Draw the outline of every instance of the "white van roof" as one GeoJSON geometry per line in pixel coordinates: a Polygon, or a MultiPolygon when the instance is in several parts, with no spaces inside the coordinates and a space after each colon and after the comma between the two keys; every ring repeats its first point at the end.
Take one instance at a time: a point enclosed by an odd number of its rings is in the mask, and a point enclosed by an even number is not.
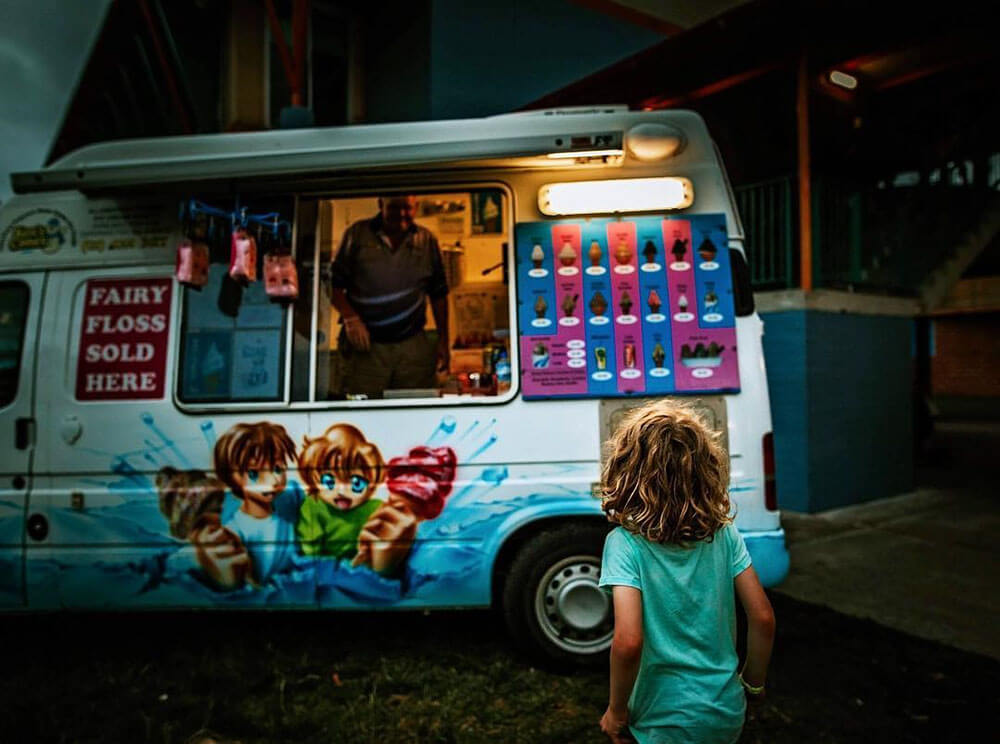
{"type": "Polygon", "coordinates": [[[707,133],[699,115],[690,111],[628,111],[623,105],[527,112],[472,119],[187,136],[115,141],[87,146],[69,154],[42,170],[11,174],[12,186],[17,193],[65,190],[100,190],[142,185],[238,179],[262,179],[375,169],[420,167],[440,163],[512,167],[519,158],[538,159],[534,166],[543,165],[548,153],[622,149],[628,129],[640,123],[657,122],[673,127],[684,141],[708,147],[707,133]]]}

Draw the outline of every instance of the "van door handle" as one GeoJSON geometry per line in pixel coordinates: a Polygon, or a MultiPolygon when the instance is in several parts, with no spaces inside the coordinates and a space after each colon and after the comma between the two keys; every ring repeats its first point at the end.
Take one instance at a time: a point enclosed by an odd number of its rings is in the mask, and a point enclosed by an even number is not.
{"type": "Polygon", "coordinates": [[[35,427],[35,419],[28,417],[18,417],[15,422],[15,444],[16,448],[22,450],[27,449],[34,443],[35,427]]]}

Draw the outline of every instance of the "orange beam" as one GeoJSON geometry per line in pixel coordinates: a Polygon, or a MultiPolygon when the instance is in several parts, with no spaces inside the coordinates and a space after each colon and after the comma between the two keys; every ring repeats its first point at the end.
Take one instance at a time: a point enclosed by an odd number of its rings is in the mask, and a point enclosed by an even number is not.
{"type": "Polygon", "coordinates": [[[693,100],[710,96],[758,77],[772,71],[784,67],[787,63],[779,60],[711,83],[702,87],[668,99],[658,98],[648,99],[641,104],[641,108],[648,109],[659,109],[672,107],[693,100]]]}
{"type": "Polygon", "coordinates": [[[796,102],[797,122],[798,180],[800,256],[800,286],[803,291],[808,292],[812,290],[813,280],[811,222],[811,175],[809,121],[809,82],[806,55],[804,51],[800,57],[798,69],[796,102]]]}

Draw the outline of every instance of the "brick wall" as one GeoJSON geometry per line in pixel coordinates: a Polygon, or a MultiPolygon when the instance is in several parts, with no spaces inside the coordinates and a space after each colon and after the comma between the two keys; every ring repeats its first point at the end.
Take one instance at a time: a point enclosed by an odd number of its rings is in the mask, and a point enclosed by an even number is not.
{"type": "Polygon", "coordinates": [[[934,318],[934,347],[931,362],[931,383],[933,395],[952,396],[1000,397],[1000,313],[983,313],[934,318]]]}

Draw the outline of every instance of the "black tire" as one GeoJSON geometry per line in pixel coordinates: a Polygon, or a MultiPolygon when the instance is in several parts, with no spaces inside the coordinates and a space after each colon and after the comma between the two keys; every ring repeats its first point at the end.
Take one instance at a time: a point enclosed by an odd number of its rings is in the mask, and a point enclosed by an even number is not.
{"type": "Polygon", "coordinates": [[[606,665],[613,631],[613,613],[610,596],[597,587],[604,540],[609,528],[600,524],[577,523],[543,531],[525,543],[512,561],[503,586],[502,609],[510,635],[533,659],[562,667],[606,665]]]}

